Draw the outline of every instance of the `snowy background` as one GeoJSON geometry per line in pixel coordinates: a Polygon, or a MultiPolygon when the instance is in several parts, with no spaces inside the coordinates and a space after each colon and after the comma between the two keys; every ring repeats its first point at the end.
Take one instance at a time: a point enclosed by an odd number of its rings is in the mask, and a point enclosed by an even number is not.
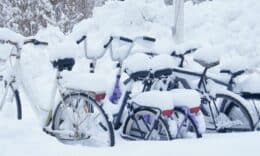
{"type": "MultiPolygon", "coordinates": [[[[144,51],[150,51],[169,54],[175,49],[181,53],[185,49],[191,47],[198,47],[201,49],[187,60],[186,67],[196,71],[201,71],[201,67],[192,61],[192,57],[199,57],[209,59],[220,59],[221,64],[210,71],[213,74],[217,74],[221,68],[229,68],[233,70],[248,68],[260,69],[260,27],[259,14],[260,2],[257,0],[215,0],[211,2],[205,2],[198,5],[194,5],[190,2],[185,2],[185,42],[181,45],[175,45],[171,36],[171,28],[173,16],[173,11],[171,7],[165,5],[163,0],[126,0],[125,2],[113,1],[109,1],[104,5],[93,10],[93,17],[82,21],[74,26],[71,33],[65,36],[58,27],[49,26],[45,29],[41,29],[34,37],[49,42],[49,47],[41,47],[25,46],[23,50],[22,59],[22,63],[23,67],[26,72],[27,80],[34,88],[33,92],[40,98],[42,107],[49,107],[45,105],[49,100],[51,87],[50,82],[54,75],[54,70],[49,61],[58,57],[72,56],[76,58],[76,64],[71,74],[77,75],[83,74],[88,72],[89,61],[85,59],[83,46],[77,46],[74,42],[86,33],[88,36],[88,54],[102,52],[104,43],[108,39],[110,35],[119,35],[131,38],[138,36],[148,35],[156,38],[157,42],[153,45],[144,46],[138,45],[134,48],[133,52],[144,51]]],[[[73,155],[139,155],[147,154],[152,155],[167,154],[186,155],[190,154],[199,155],[243,155],[258,156],[260,152],[258,143],[260,138],[260,133],[256,132],[250,133],[216,134],[206,134],[204,138],[191,140],[177,140],[169,142],[131,142],[122,140],[118,135],[116,138],[116,146],[113,148],[94,148],[78,146],[70,146],[61,144],[54,138],[49,136],[42,132],[37,118],[31,109],[29,103],[22,93],[22,97],[24,112],[24,120],[20,121],[15,121],[15,108],[11,103],[7,103],[0,115],[0,156],[19,155],[73,155]]],[[[97,72],[105,76],[108,84],[107,91],[114,82],[115,70],[115,66],[107,53],[98,63],[97,72]]],[[[241,89],[251,89],[260,90],[260,84],[254,83],[250,85],[248,79],[259,82],[260,75],[255,73],[244,75],[237,83],[241,83],[241,89]],[[242,83],[246,81],[246,85],[242,83]]],[[[1,57],[6,57],[10,51],[11,47],[7,46],[0,46],[1,57]]],[[[0,34],[6,34],[7,30],[0,28],[0,34]]],[[[108,111],[110,109],[111,105],[106,105],[108,111]]]]}

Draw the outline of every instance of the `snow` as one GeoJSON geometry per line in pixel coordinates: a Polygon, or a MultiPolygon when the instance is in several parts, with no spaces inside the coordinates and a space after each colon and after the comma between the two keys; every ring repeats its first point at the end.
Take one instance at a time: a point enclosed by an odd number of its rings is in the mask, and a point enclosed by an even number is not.
{"type": "Polygon", "coordinates": [[[20,43],[21,42],[26,38],[24,37],[23,36],[16,33],[6,28],[1,28],[0,31],[0,40],[7,40],[5,41],[9,40],[20,43]]]}
{"type": "MultiPolygon", "coordinates": [[[[105,50],[103,46],[107,43],[104,42],[108,41],[108,36],[104,36],[104,35],[98,32],[94,32],[92,33],[87,33],[87,39],[85,40],[84,47],[86,57],[89,58],[97,59],[103,56],[105,52],[105,50]]],[[[86,34],[82,34],[80,35],[84,35],[86,34]]]]}
{"type": "Polygon", "coordinates": [[[208,45],[203,46],[205,47],[200,48],[196,54],[195,53],[194,59],[197,59],[202,60],[208,64],[219,61],[220,59],[220,55],[219,57],[221,49],[218,48],[220,47],[215,47],[208,45]]]}
{"type": "Polygon", "coordinates": [[[63,74],[64,78],[62,80],[63,83],[62,83],[66,88],[77,89],[87,91],[91,91],[97,93],[101,93],[105,92],[109,89],[108,86],[108,80],[103,78],[106,76],[104,74],[94,73],[86,73],[84,74],[76,72],[67,72],[63,74]]]}
{"type": "Polygon", "coordinates": [[[239,133],[217,134],[211,134],[205,135],[205,137],[201,139],[183,139],[171,141],[161,141],[157,142],[149,141],[127,141],[120,139],[120,136],[117,136],[116,146],[112,148],[97,148],[82,146],[63,145],[54,138],[43,133],[37,126],[37,121],[31,110],[25,109],[26,113],[23,121],[18,121],[6,118],[1,115],[0,121],[0,129],[1,127],[0,135],[1,139],[0,143],[1,151],[0,149],[1,156],[18,155],[16,154],[29,156],[40,155],[45,156],[54,155],[58,156],[63,155],[63,156],[78,155],[93,155],[100,156],[107,155],[116,156],[123,155],[130,156],[138,154],[143,155],[149,154],[151,156],[161,155],[161,154],[165,155],[173,153],[177,155],[196,155],[194,156],[209,155],[215,156],[224,155],[231,155],[242,156],[247,155],[254,156],[258,156],[259,148],[258,144],[260,136],[260,133],[256,132],[250,133],[239,133]],[[236,147],[235,151],[232,147],[236,147]]]}
{"type": "Polygon", "coordinates": [[[79,56],[80,55],[79,51],[81,51],[80,47],[76,44],[77,43],[71,40],[65,40],[65,41],[58,43],[51,48],[50,49],[50,60],[54,60],[68,58],[74,58],[79,56]]]}
{"type": "Polygon", "coordinates": [[[238,83],[239,87],[241,91],[255,93],[260,93],[260,85],[259,83],[260,77],[259,73],[252,73],[254,74],[250,74],[246,77],[244,78],[246,79],[239,83],[238,81],[238,83]]]}
{"type": "MultiPolygon", "coordinates": [[[[87,74],[89,70],[89,61],[85,57],[84,44],[78,46],[74,42],[83,35],[88,35],[87,42],[87,54],[94,57],[103,54],[103,45],[108,39],[110,35],[125,36],[133,39],[137,36],[145,35],[155,37],[157,41],[150,47],[144,47],[136,46],[124,64],[130,73],[142,70],[148,70],[152,68],[151,58],[144,54],[135,52],[146,52],[147,49],[157,53],[168,54],[175,50],[179,53],[183,53],[186,49],[199,47],[199,51],[189,56],[209,61],[220,60],[221,64],[208,72],[217,76],[220,68],[232,68],[232,70],[248,68],[260,68],[260,45],[260,23],[257,19],[260,6],[259,0],[217,0],[194,5],[190,2],[185,3],[185,43],[178,46],[172,41],[171,30],[172,8],[164,5],[162,0],[126,0],[125,2],[115,1],[108,1],[105,6],[95,8],[92,18],[83,21],[76,25],[71,34],[65,36],[54,27],[49,27],[40,31],[35,37],[40,40],[45,40],[49,42],[49,47],[37,47],[29,45],[24,47],[21,60],[25,73],[26,79],[33,89],[33,93],[41,99],[41,105],[45,107],[50,98],[51,81],[55,73],[50,61],[58,58],[73,57],[77,60],[72,75],[78,78],[73,78],[74,82],[92,82],[88,84],[72,84],[72,86],[88,90],[96,89],[100,91],[113,86],[115,71],[108,53],[97,63],[97,76],[100,80],[93,82],[91,76],[87,74]],[[107,81],[108,87],[104,85],[107,81]]],[[[7,103],[0,115],[0,156],[19,155],[89,155],[159,155],[173,153],[177,155],[214,155],[258,156],[259,150],[258,144],[260,137],[260,132],[223,134],[207,134],[201,139],[178,140],[167,142],[134,142],[122,140],[117,132],[115,148],[97,148],[63,145],[54,138],[43,133],[39,125],[35,115],[21,92],[25,117],[23,121],[16,121],[12,118],[15,114],[13,105],[7,103]]],[[[190,96],[183,98],[179,101],[175,97],[176,93],[166,92],[162,94],[155,91],[139,95],[146,97],[150,105],[166,108],[171,108],[177,103],[196,105],[200,103],[190,96]],[[166,103],[158,106],[159,103],[166,103]]],[[[243,78],[245,84],[239,84],[244,90],[259,91],[259,74],[248,74],[248,79],[243,78]]],[[[0,32],[0,38],[20,40],[21,36],[1,27],[0,32]]],[[[170,58],[165,55],[159,55],[154,67],[169,66],[170,58]]],[[[200,66],[192,61],[188,61],[186,68],[195,71],[202,71],[200,66]]],[[[123,47],[114,53],[124,57],[123,52],[127,49],[127,45],[119,45],[116,41],[113,46],[123,47]]],[[[1,51],[9,51],[10,47],[1,45],[1,51]]],[[[64,73],[64,79],[69,78],[69,73],[64,73]]],[[[107,111],[113,107],[106,103],[107,111]]],[[[143,97],[136,102],[143,102],[143,97]]],[[[237,94],[235,98],[240,98],[237,94]]]]}
{"type": "Polygon", "coordinates": [[[140,105],[148,106],[159,108],[162,110],[167,110],[172,109],[176,106],[186,106],[190,108],[198,107],[200,104],[200,94],[193,90],[183,89],[175,89],[171,91],[157,91],[157,90],[141,93],[134,97],[133,100],[136,103],[140,105]],[[188,94],[189,98],[186,98],[188,94]]]}
{"type": "Polygon", "coordinates": [[[141,53],[136,53],[128,57],[124,63],[124,67],[126,70],[128,74],[129,74],[140,71],[146,71],[151,69],[151,60],[148,55],[141,53]]]}
{"type": "Polygon", "coordinates": [[[170,68],[168,69],[172,69],[174,67],[178,66],[178,62],[175,62],[173,58],[172,57],[172,56],[166,54],[162,54],[157,56],[156,56],[151,59],[151,67],[153,71],[165,69],[170,68]]]}

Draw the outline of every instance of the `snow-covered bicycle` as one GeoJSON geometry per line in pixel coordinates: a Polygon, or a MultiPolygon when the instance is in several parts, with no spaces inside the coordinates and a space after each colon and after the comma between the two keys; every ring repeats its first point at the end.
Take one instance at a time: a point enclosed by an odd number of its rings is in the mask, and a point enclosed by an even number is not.
{"type": "MultiPolygon", "coordinates": [[[[119,102],[121,104],[119,110],[113,117],[113,125],[115,130],[122,128],[122,132],[121,136],[128,139],[133,140],[170,140],[171,136],[167,126],[160,116],[160,110],[157,108],[152,109],[152,107],[138,106],[139,109],[134,109],[130,108],[131,102],[129,102],[130,98],[131,90],[134,83],[127,85],[125,93],[122,93],[120,89],[119,84],[121,80],[121,75],[123,70],[122,67],[123,62],[129,54],[134,45],[134,41],[126,37],[118,36],[111,36],[108,42],[104,46],[104,51],[100,55],[90,56],[88,53],[88,43],[87,36],[83,36],[82,38],[77,41],[78,44],[84,41],[85,52],[88,60],[92,60],[90,64],[90,74],[96,75],[95,73],[96,61],[105,55],[105,53],[109,48],[111,57],[113,61],[117,62],[118,72],[116,76],[116,79],[112,95],[108,99],[113,103],[117,103],[122,94],[123,96],[123,100],[119,102]],[[126,53],[117,54],[113,53],[112,45],[115,40],[123,42],[128,46],[126,53]],[[131,125],[135,124],[140,125],[134,130],[141,135],[129,135],[129,128],[133,127],[131,125]],[[149,122],[144,123],[142,119],[140,119],[144,116],[149,117],[145,120],[149,120],[149,122]],[[128,118],[127,122],[123,122],[127,118],[128,118]],[[134,123],[132,119],[136,119],[134,123]]],[[[136,40],[142,39],[143,40],[149,40],[149,37],[142,37],[134,39],[136,40]]]]}
{"type": "MultiPolygon", "coordinates": [[[[6,97],[10,94],[13,94],[17,105],[18,119],[22,119],[22,107],[19,93],[20,87],[27,96],[35,113],[42,119],[43,125],[43,129],[46,133],[55,137],[63,143],[77,143],[94,146],[113,146],[115,142],[114,139],[114,132],[112,126],[99,101],[103,98],[100,94],[90,91],[82,90],[69,85],[67,86],[63,85],[61,80],[63,79],[61,72],[65,70],[71,71],[76,61],[72,58],[66,58],[58,59],[52,62],[53,66],[56,70],[56,75],[53,81],[53,87],[49,104],[52,107],[46,108],[40,107],[39,101],[27,85],[22,66],[20,62],[22,50],[23,46],[27,44],[40,45],[48,45],[48,43],[39,41],[35,39],[30,39],[22,41],[14,41],[7,39],[1,39],[0,44],[9,44],[14,46],[16,50],[11,52],[9,59],[11,65],[3,79],[5,86],[5,90],[2,97],[0,105],[0,109],[1,111],[6,101],[6,97]]],[[[72,78],[71,81],[75,81],[72,78]]]]}
{"type": "Polygon", "coordinates": [[[250,102],[250,104],[252,104],[255,111],[256,117],[257,118],[255,123],[254,124],[254,129],[256,130],[260,130],[260,113],[257,104],[260,100],[260,92],[258,87],[257,89],[257,85],[258,81],[257,79],[253,77],[251,78],[249,77],[243,81],[244,87],[241,88],[236,82],[235,79],[239,77],[244,75],[249,74],[259,75],[260,73],[260,71],[256,69],[245,69],[241,70],[233,71],[229,69],[223,69],[219,72],[221,73],[228,74],[230,77],[228,83],[222,81],[214,78],[209,77],[211,79],[218,84],[222,85],[227,87],[228,90],[238,94],[239,95],[250,102]],[[251,88],[249,88],[253,86],[255,87],[251,88]]]}
{"type": "Polygon", "coordinates": [[[173,92],[163,92],[165,93],[158,92],[140,93],[135,94],[133,90],[135,82],[141,81],[147,77],[151,72],[149,67],[142,70],[142,63],[146,64],[145,59],[134,54],[132,59],[133,63],[130,68],[126,68],[123,62],[129,55],[136,42],[141,40],[147,42],[154,42],[156,39],[147,36],[137,37],[133,40],[125,37],[117,36],[111,36],[108,42],[104,46],[104,52],[97,56],[88,56],[87,50],[88,44],[85,36],[76,42],[79,43],[85,40],[85,49],[87,58],[93,60],[90,64],[90,72],[94,74],[96,60],[102,57],[107,49],[109,49],[112,60],[116,62],[118,70],[114,86],[113,92],[109,99],[112,103],[119,103],[119,111],[113,115],[113,123],[115,130],[121,129],[121,137],[132,140],[168,140],[185,137],[201,137],[201,134],[198,128],[198,122],[194,118],[195,114],[200,110],[199,108],[200,99],[194,91],[180,90],[173,92]],[[125,42],[128,46],[124,52],[115,53],[112,43],[116,40],[125,42]],[[120,83],[123,72],[123,68],[130,78],[124,81],[125,87],[124,93],[120,88],[120,83]],[[191,103],[196,104],[197,107],[189,108],[187,105],[187,100],[185,101],[185,97],[178,97],[179,94],[193,97],[191,103]],[[181,98],[185,104],[179,107],[177,104],[178,98],[181,98]],[[131,69],[136,69],[135,71],[129,72],[131,67],[131,69]],[[151,98],[158,99],[149,102],[151,98]],[[163,103],[166,99],[167,103],[163,103]]]}
{"type": "Polygon", "coordinates": [[[215,66],[219,64],[218,60],[210,62],[198,59],[194,60],[204,68],[203,73],[199,73],[182,68],[186,55],[196,51],[196,49],[190,49],[182,54],[178,54],[177,55],[175,51],[170,55],[181,59],[178,67],[174,67],[166,69],[162,72],[173,71],[172,73],[159,80],[149,85],[148,84],[149,88],[155,88],[161,90],[169,90],[177,88],[192,88],[198,90],[203,96],[201,107],[203,113],[207,122],[207,130],[213,130],[221,132],[232,131],[252,131],[254,127],[252,118],[248,110],[245,106],[247,105],[247,101],[234,93],[224,89],[215,89],[209,85],[209,80],[217,81],[207,76],[208,70],[215,66]],[[199,78],[198,83],[194,84],[192,83],[194,78],[199,78]]]}

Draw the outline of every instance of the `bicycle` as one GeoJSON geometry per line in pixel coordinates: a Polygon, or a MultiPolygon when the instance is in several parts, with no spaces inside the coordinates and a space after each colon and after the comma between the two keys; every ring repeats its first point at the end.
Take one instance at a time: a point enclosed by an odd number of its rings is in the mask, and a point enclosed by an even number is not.
{"type": "Polygon", "coordinates": [[[188,70],[182,68],[185,55],[189,54],[196,51],[196,49],[189,49],[183,54],[177,54],[174,52],[170,55],[181,59],[179,66],[179,68],[172,68],[167,71],[173,71],[173,74],[170,74],[163,78],[159,81],[148,84],[150,88],[157,83],[157,89],[164,90],[171,90],[177,88],[195,89],[200,92],[203,97],[201,107],[203,113],[207,122],[207,130],[215,131],[219,132],[234,131],[253,131],[253,121],[248,111],[245,106],[247,103],[244,99],[239,97],[232,92],[225,90],[208,90],[208,81],[207,70],[219,64],[219,61],[211,62],[209,63],[199,59],[195,59],[195,61],[205,68],[202,73],[199,73],[188,70]],[[192,76],[200,78],[198,84],[194,86],[187,80],[186,76],[192,76]],[[240,113],[239,117],[235,116],[237,112],[240,113]],[[233,112],[238,111],[235,113],[233,112]]]}
{"type": "MultiPolygon", "coordinates": [[[[119,86],[123,70],[123,62],[128,56],[135,44],[139,39],[151,42],[155,42],[155,39],[147,36],[141,37],[137,37],[133,40],[125,37],[117,36],[111,36],[108,42],[104,46],[105,50],[109,48],[111,53],[110,54],[113,61],[117,62],[118,71],[116,76],[116,80],[114,86],[113,92],[109,99],[112,103],[119,103],[120,105],[119,111],[113,115],[113,121],[114,129],[118,131],[121,127],[121,136],[126,139],[135,140],[169,140],[177,138],[183,137],[187,128],[187,123],[191,121],[194,125],[196,124],[191,115],[192,113],[188,114],[191,116],[183,116],[183,114],[189,113],[188,109],[181,108],[177,107],[174,110],[173,107],[174,107],[172,103],[168,105],[171,108],[162,111],[161,109],[150,104],[140,103],[136,102],[137,96],[133,95],[132,89],[135,82],[142,80],[150,74],[150,70],[138,71],[131,73],[125,71],[129,76],[129,78],[123,82],[126,86],[126,90],[122,92],[119,86]],[[130,44],[129,48],[125,54],[119,55],[122,57],[119,57],[113,52],[112,43],[115,40],[120,40],[130,44]],[[179,125],[175,125],[169,126],[167,119],[175,117],[175,119],[180,121],[179,125]],[[172,136],[170,130],[173,130],[178,131],[172,136]]],[[[92,59],[92,62],[90,63],[90,67],[94,67],[93,64],[98,58],[88,57],[88,59],[92,59]]],[[[201,137],[201,135],[198,131],[196,126],[192,127],[195,128],[193,133],[196,133],[196,137],[201,137]]],[[[84,36],[76,43],[79,43],[86,39],[86,36],[84,36]]],[[[86,57],[87,55],[87,44],[85,40],[85,45],[86,57]]],[[[91,72],[94,72],[96,69],[92,68],[91,72]]],[[[192,109],[192,111],[197,111],[200,109],[192,109]]],[[[138,97],[142,100],[142,95],[138,97]]],[[[104,53],[99,56],[100,57],[104,55],[104,53]]],[[[172,120],[170,123],[174,123],[172,120]]]]}
{"type": "Polygon", "coordinates": [[[260,114],[259,110],[256,105],[256,101],[259,101],[260,99],[260,93],[256,92],[239,90],[236,89],[237,86],[236,85],[235,79],[247,73],[260,73],[258,70],[252,69],[247,69],[235,71],[232,71],[227,69],[223,69],[219,72],[221,73],[228,74],[230,77],[228,83],[215,79],[210,77],[210,79],[217,83],[218,84],[223,85],[221,86],[226,86],[228,90],[233,92],[239,95],[245,99],[251,102],[252,103],[257,116],[257,120],[254,124],[254,130],[260,130],[260,114]]]}
{"type": "MultiPolygon", "coordinates": [[[[119,84],[121,80],[122,68],[123,61],[129,54],[134,45],[132,40],[128,38],[120,36],[111,36],[109,40],[104,46],[104,52],[99,55],[94,57],[88,56],[87,45],[87,36],[84,36],[76,42],[79,44],[83,41],[85,41],[84,48],[85,46],[85,53],[88,59],[92,60],[90,64],[90,71],[91,73],[95,73],[95,66],[96,62],[99,58],[103,57],[107,49],[110,49],[110,55],[113,61],[118,62],[117,65],[118,71],[113,91],[113,93],[109,99],[112,103],[114,103],[118,102],[118,101],[122,95],[122,93],[119,87],[119,84]],[[128,49],[127,53],[120,58],[113,54],[112,43],[114,40],[118,40],[131,44],[128,49]]],[[[130,103],[128,103],[128,102],[130,95],[132,84],[126,88],[128,88],[124,94],[124,99],[118,113],[117,114],[113,116],[113,125],[115,130],[118,130],[122,125],[122,121],[123,115],[127,114],[125,111],[127,108],[130,117],[141,117],[138,113],[141,111],[147,115],[150,115],[150,119],[152,123],[148,124],[142,123],[142,126],[138,127],[139,132],[142,134],[142,137],[126,135],[124,131],[122,132],[121,136],[128,139],[133,140],[151,140],[155,139],[156,140],[158,139],[169,140],[169,133],[167,130],[165,123],[161,120],[160,121],[157,125],[160,132],[163,132],[160,136],[159,133],[155,134],[154,133],[155,128],[154,121],[158,121],[158,117],[154,118],[151,117],[154,117],[156,112],[153,110],[147,109],[143,107],[138,107],[141,108],[139,112],[133,112],[133,111],[130,107],[130,103]]],[[[123,127],[127,127],[124,123],[123,127]]],[[[146,39],[148,38],[146,37],[142,37],[146,39]]],[[[139,38],[135,39],[138,40],[139,38]]],[[[127,128],[122,128],[125,129],[127,128]]]]}
{"type": "Polygon", "coordinates": [[[81,90],[73,87],[74,86],[64,86],[61,81],[63,78],[61,72],[65,70],[71,71],[76,61],[72,58],[57,59],[51,62],[56,71],[56,75],[53,81],[50,104],[50,108],[44,108],[39,105],[39,100],[33,95],[31,91],[26,85],[23,71],[20,63],[23,46],[27,44],[40,45],[48,45],[48,43],[36,40],[37,39],[29,39],[22,42],[18,42],[9,40],[1,39],[0,44],[9,44],[14,46],[16,50],[10,53],[10,57],[9,57],[11,66],[6,77],[2,77],[5,83],[5,91],[0,104],[0,111],[3,108],[8,94],[13,94],[14,96],[17,107],[17,116],[19,120],[22,119],[22,105],[19,92],[20,88],[24,91],[28,98],[32,107],[36,114],[43,119],[43,131],[52,136],[57,138],[60,142],[68,144],[75,143],[79,143],[87,145],[104,146],[114,146],[114,135],[111,123],[108,120],[108,118],[101,106],[99,101],[101,100],[100,95],[90,91],[81,90]],[[59,100],[58,104],[54,101],[59,100]],[[15,60],[13,64],[11,60],[15,60]]]}

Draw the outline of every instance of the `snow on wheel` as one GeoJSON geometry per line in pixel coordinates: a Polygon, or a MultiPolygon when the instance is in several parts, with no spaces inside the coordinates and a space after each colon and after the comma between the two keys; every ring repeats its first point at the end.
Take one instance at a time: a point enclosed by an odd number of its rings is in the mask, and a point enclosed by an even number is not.
{"type": "Polygon", "coordinates": [[[93,146],[114,146],[115,142],[114,133],[111,122],[108,121],[108,118],[101,106],[94,100],[89,96],[85,94],[81,93],[68,94],[64,99],[64,103],[61,102],[57,107],[54,114],[53,119],[53,123],[52,127],[54,131],[60,131],[61,133],[56,138],[63,143],[68,144],[72,144],[79,143],[84,145],[93,146]]]}

